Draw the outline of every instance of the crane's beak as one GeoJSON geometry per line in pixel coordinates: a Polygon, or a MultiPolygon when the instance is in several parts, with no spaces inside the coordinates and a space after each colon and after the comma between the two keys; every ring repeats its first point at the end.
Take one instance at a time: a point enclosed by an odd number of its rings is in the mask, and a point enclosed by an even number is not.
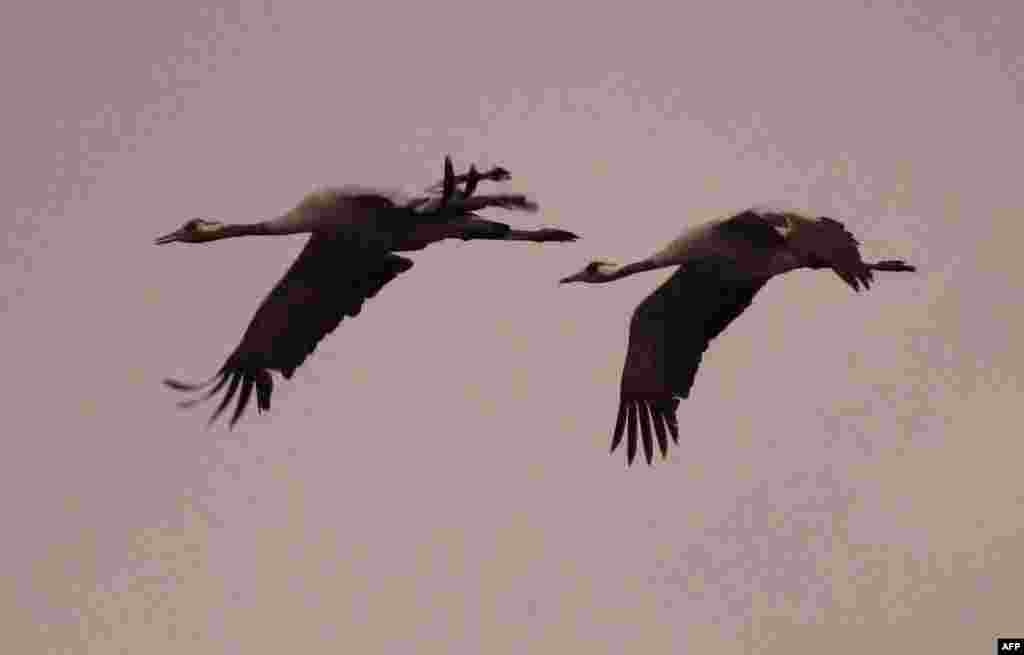
{"type": "Polygon", "coordinates": [[[154,241],[155,245],[163,245],[174,242],[181,241],[182,239],[182,230],[179,229],[171,233],[159,237],[154,241]]]}
{"type": "Polygon", "coordinates": [[[563,284],[581,281],[585,280],[584,279],[584,273],[578,273],[573,275],[563,278],[559,280],[559,284],[563,284]]]}

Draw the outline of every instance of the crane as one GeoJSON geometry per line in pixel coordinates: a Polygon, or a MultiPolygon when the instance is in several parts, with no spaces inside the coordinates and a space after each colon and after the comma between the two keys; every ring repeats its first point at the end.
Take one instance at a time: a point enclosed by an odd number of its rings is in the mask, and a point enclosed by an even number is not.
{"type": "Polygon", "coordinates": [[[359,315],[366,300],[377,295],[382,288],[414,265],[412,260],[394,253],[420,250],[443,239],[561,242],[576,241],[577,234],[554,228],[523,230],[480,217],[476,212],[489,207],[535,212],[539,206],[521,194],[473,195],[480,180],[508,180],[509,172],[499,167],[480,174],[473,165],[465,175],[455,176],[450,157],[446,157],[440,195],[406,197],[398,192],[353,185],[321,188],[306,195],[296,207],[273,219],[248,224],[231,224],[200,218],[189,220],[180,229],[155,239],[157,246],[175,242],[202,243],[242,236],[270,236],[312,233],[300,255],[261,303],[237,346],[212,378],[197,384],[168,379],[163,382],[172,389],[185,392],[207,391],[200,397],[178,402],[184,409],[211,398],[227,385],[222,400],[208,421],[211,425],[229,405],[237,392],[239,397],[228,426],[232,428],[243,415],[255,389],[258,412],[269,411],[273,385],[272,371],[277,371],[287,380],[312,353],[320,341],[337,328],[343,319],[359,315]]]}
{"type": "Polygon", "coordinates": [[[679,431],[676,413],[680,400],[688,398],[703,355],[711,342],[750,306],[755,296],[771,278],[798,269],[830,269],[855,291],[870,288],[875,271],[915,272],[917,268],[897,259],[868,263],[861,258],[859,243],[840,221],[824,216],[814,217],[796,212],[754,208],[692,227],[651,256],[622,266],[608,260],[594,260],[576,274],[560,279],[560,283],[606,283],[645,271],[677,266],[675,273],[636,307],[631,317],[626,358],[621,378],[619,407],[611,443],[612,454],[627,435],[627,467],[631,465],[637,452],[639,434],[648,466],[652,464],[655,438],[664,460],[667,456],[669,435],[678,446],[679,431]]]}

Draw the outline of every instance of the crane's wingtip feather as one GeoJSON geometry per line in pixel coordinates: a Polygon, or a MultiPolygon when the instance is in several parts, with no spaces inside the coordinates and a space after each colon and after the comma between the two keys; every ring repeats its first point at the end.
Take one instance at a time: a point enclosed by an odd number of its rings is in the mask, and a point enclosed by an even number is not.
{"type": "Polygon", "coordinates": [[[172,389],[185,392],[190,391],[194,391],[202,389],[204,384],[188,383],[177,380],[167,378],[162,381],[164,385],[172,389]]]}
{"type": "Polygon", "coordinates": [[[252,392],[256,381],[254,377],[250,375],[245,375],[244,379],[235,410],[229,422],[229,428],[233,429],[243,414],[250,401],[252,392]]]}

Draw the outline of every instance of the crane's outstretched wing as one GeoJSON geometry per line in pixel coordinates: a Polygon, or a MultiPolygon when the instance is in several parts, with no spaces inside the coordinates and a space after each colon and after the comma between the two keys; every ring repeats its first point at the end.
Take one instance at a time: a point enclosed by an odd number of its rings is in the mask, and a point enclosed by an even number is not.
{"type": "Polygon", "coordinates": [[[758,291],[767,283],[767,279],[752,280],[741,275],[734,265],[724,261],[706,261],[682,266],[635,309],[631,320],[627,353],[621,381],[620,404],[610,449],[615,452],[625,434],[627,441],[627,465],[632,463],[637,451],[638,436],[642,438],[645,457],[649,465],[653,457],[653,432],[663,457],[667,457],[668,435],[678,445],[678,425],[675,414],[680,398],[687,398],[704,353],[711,341],[715,338],[750,305],[758,291]]]}
{"type": "Polygon", "coordinates": [[[226,394],[210,419],[211,423],[217,419],[238,391],[239,397],[229,425],[234,426],[244,412],[255,388],[258,411],[269,410],[273,384],[270,370],[279,370],[287,380],[315,349],[319,342],[337,327],[345,317],[355,317],[360,313],[365,300],[373,297],[387,284],[414,265],[412,260],[387,252],[371,252],[341,237],[314,234],[289,270],[261,303],[244,334],[240,343],[215,376],[199,385],[165,380],[166,385],[181,391],[196,391],[215,383],[201,398],[181,402],[179,406],[188,407],[211,397],[227,384],[226,394]]]}

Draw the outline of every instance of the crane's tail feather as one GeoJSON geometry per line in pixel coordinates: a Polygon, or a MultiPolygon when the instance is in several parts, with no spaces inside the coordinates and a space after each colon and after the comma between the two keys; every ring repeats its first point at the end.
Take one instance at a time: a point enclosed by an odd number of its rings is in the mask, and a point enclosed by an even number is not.
{"type": "Polygon", "coordinates": [[[869,265],[871,269],[879,271],[913,272],[917,271],[916,267],[908,264],[902,260],[884,260],[869,265]]]}

